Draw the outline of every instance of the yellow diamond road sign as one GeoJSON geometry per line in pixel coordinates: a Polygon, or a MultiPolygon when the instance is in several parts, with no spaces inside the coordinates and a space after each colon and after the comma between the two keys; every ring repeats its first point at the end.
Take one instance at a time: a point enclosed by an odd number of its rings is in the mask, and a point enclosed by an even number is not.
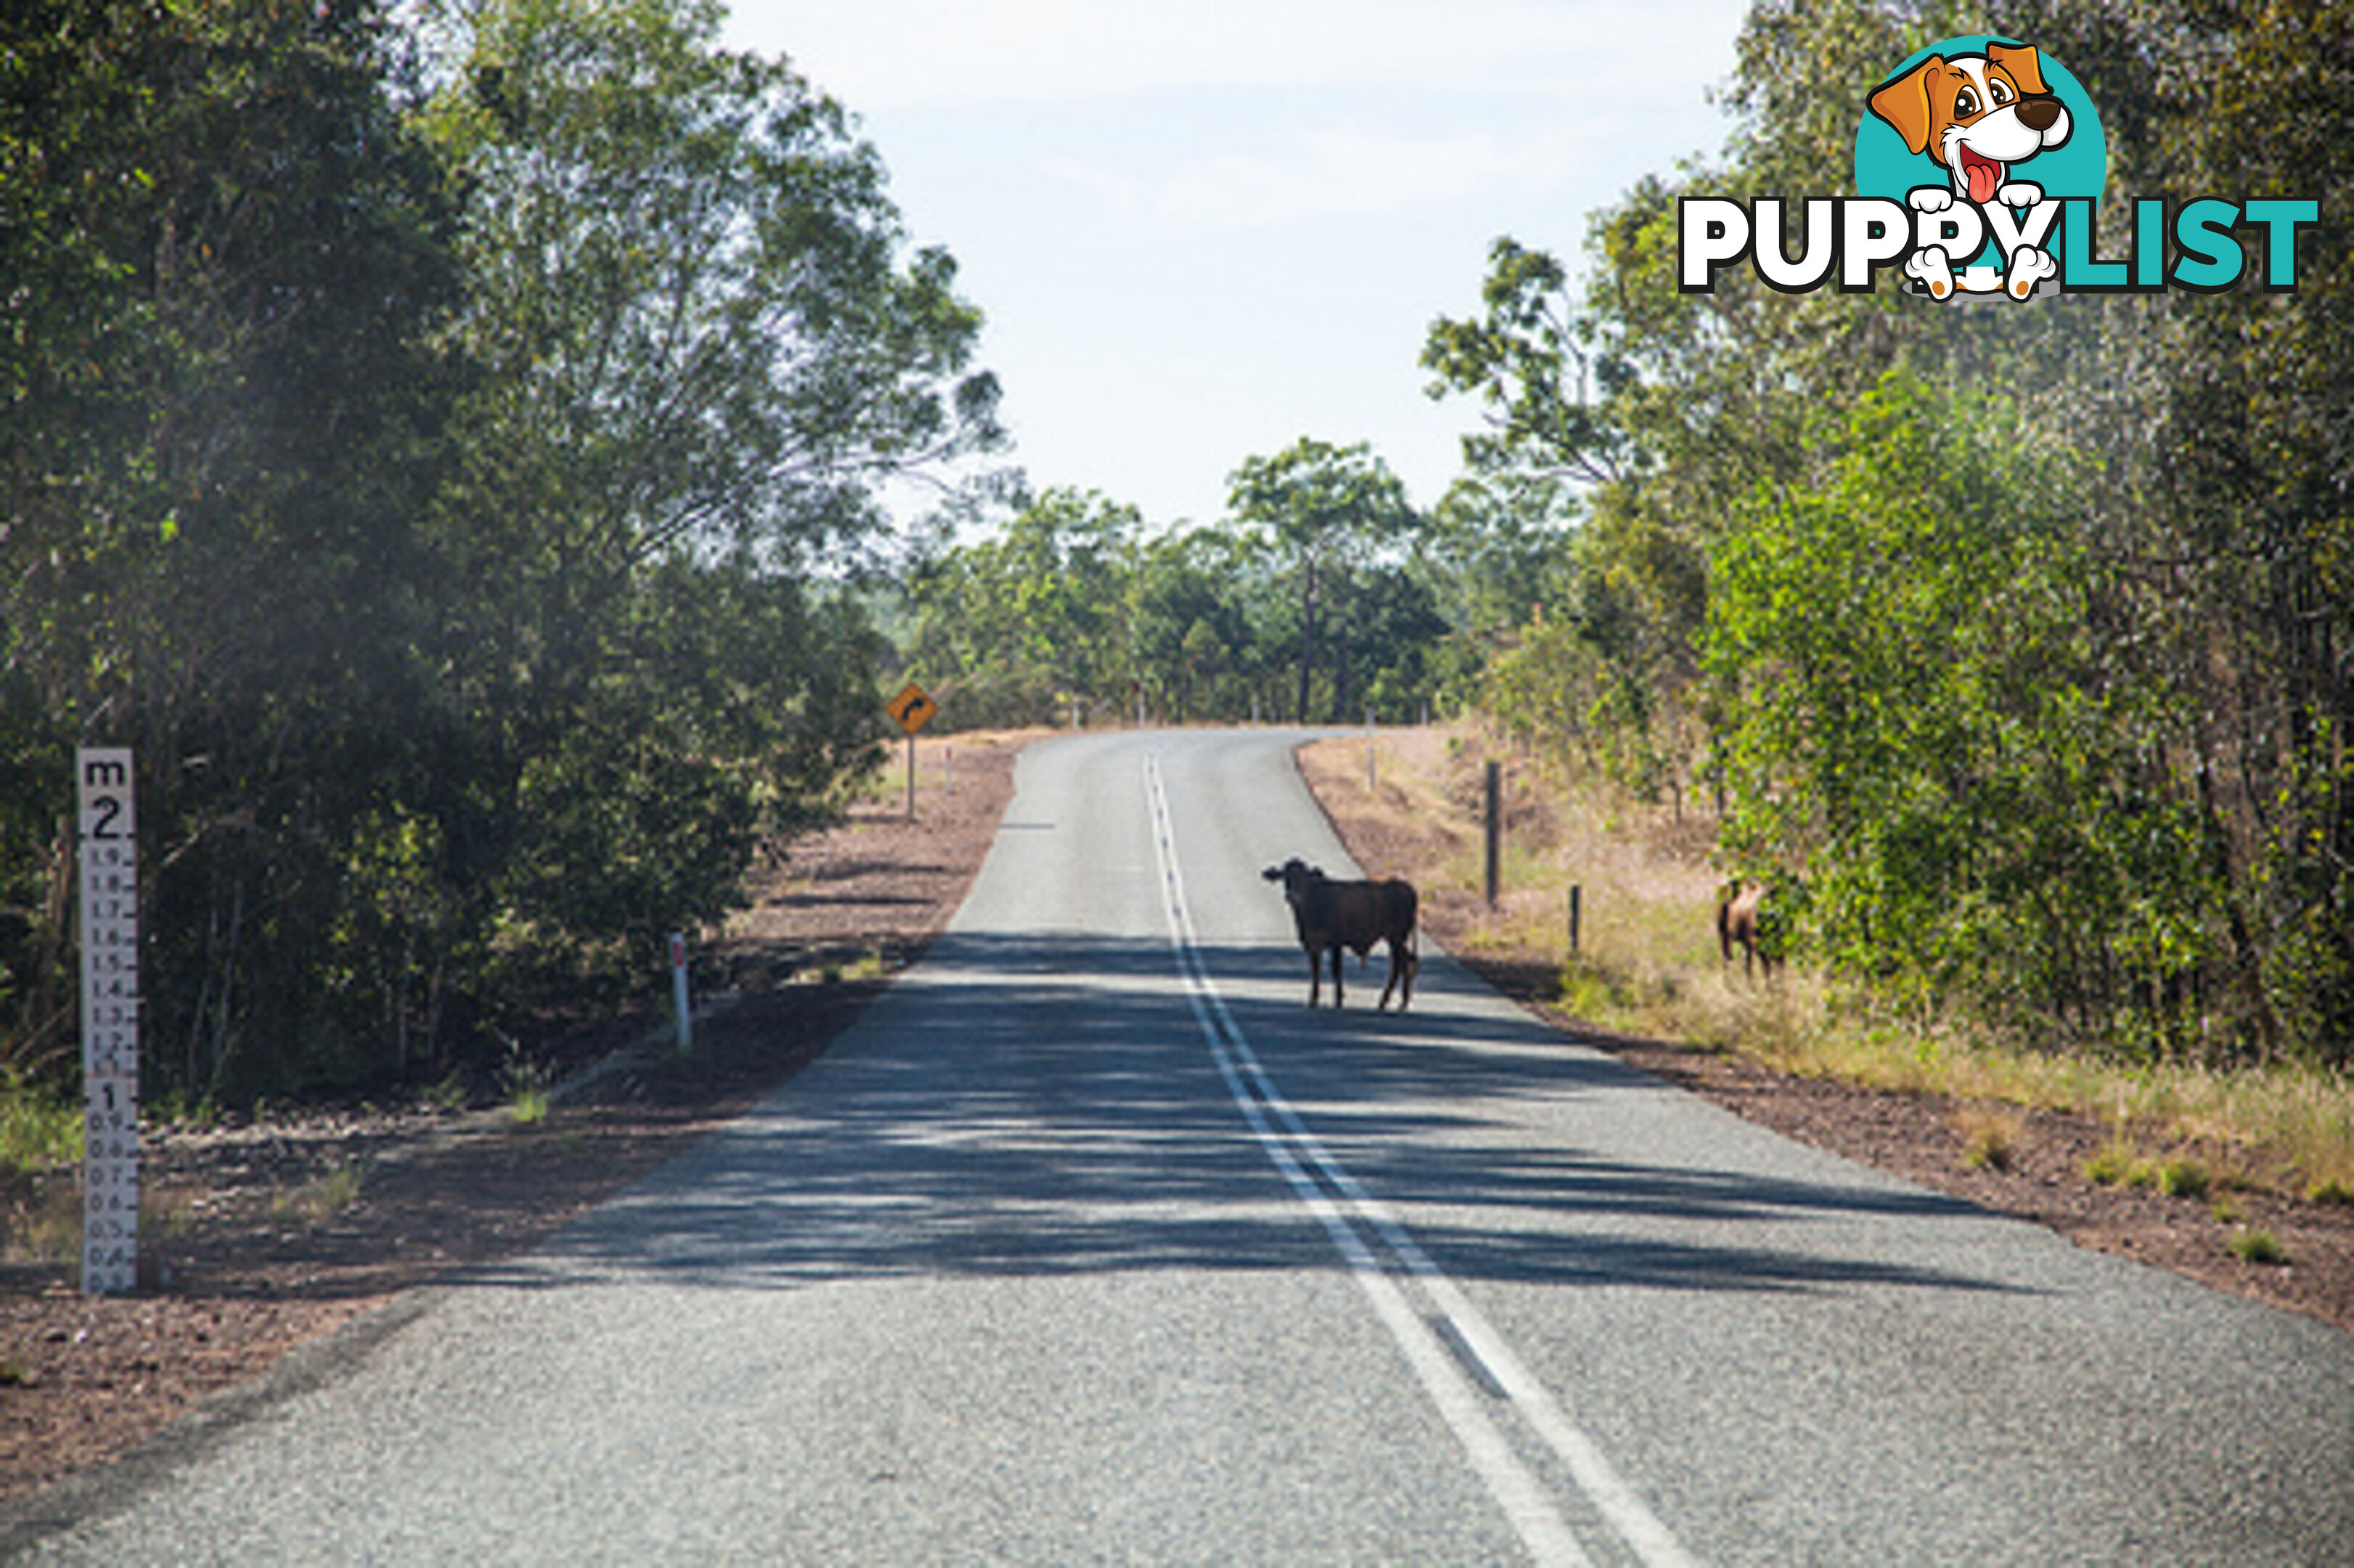
{"type": "Polygon", "coordinates": [[[939,712],[938,704],[917,685],[911,682],[887,705],[887,711],[911,738],[939,712]]]}

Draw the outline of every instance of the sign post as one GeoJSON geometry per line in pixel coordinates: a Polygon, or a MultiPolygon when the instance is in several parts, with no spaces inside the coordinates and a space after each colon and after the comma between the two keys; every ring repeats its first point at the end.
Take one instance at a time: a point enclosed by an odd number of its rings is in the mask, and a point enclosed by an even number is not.
{"type": "Polygon", "coordinates": [[[939,711],[938,704],[915,683],[910,682],[886,705],[886,709],[906,733],[907,737],[907,820],[912,822],[916,817],[916,736],[939,711]]]}
{"type": "Polygon", "coordinates": [[[85,1216],[82,1279],[86,1294],[125,1293],[136,1288],[139,1200],[139,935],[134,797],[130,749],[84,747],[76,752],[80,865],[80,1010],[85,1099],[85,1216]]]}

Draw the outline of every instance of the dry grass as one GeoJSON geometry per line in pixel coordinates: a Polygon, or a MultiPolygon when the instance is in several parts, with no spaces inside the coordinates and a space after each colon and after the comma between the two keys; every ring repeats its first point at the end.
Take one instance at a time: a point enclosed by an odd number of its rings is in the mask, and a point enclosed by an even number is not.
{"type": "Polygon", "coordinates": [[[60,1172],[47,1179],[12,1183],[14,1190],[0,1201],[0,1263],[52,1263],[69,1261],[80,1255],[85,1217],[80,1184],[60,1172]]]}
{"type": "MultiPolygon", "coordinates": [[[[919,814],[927,801],[972,783],[975,761],[984,751],[1019,747],[1058,732],[1046,728],[948,730],[940,726],[947,721],[938,721],[916,737],[916,789],[919,814]]],[[[896,730],[885,741],[877,768],[849,785],[841,803],[854,816],[904,814],[907,804],[907,743],[896,730]]]]}
{"type": "Polygon", "coordinates": [[[296,1189],[276,1194],[269,1206],[271,1216],[281,1223],[298,1224],[315,1230],[333,1224],[357,1201],[365,1180],[364,1167],[349,1161],[335,1160],[317,1176],[296,1189]]]}
{"type": "Polygon", "coordinates": [[[1963,1142],[1963,1162],[1971,1169],[2010,1170],[2024,1129],[2023,1118],[2016,1112],[1965,1103],[1954,1111],[1955,1127],[1963,1142]]]}
{"type": "MultiPolygon", "coordinates": [[[[1415,876],[1469,951],[1545,964],[1558,970],[1560,1001],[1577,1017],[1605,1028],[1743,1054],[1784,1072],[1885,1089],[1947,1095],[1962,1105],[2062,1110],[2108,1120],[2154,1172],[2196,1158],[2208,1181],[2325,1200],[2354,1192],[2354,1082],[2293,1065],[2223,1073],[2189,1065],[2121,1066],[2079,1055],[2029,1050],[1953,1025],[1901,1025],[1819,973],[1794,965],[1769,983],[1723,961],[1712,927],[1720,876],[1711,862],[1715,824],[1705,811],[1645,804],[1594,781],[1565,779],[1506,751],[1504,893],[1493,911],[1485,908],[1481,772],[1487,742],[1470,728],[1406,729],[1321,743],[1308,761],[1338,806],[1366,802],[1364,751],[1372,746],[1377,807],[1411,820],[1414,842],[1397,852],[1414,862],[1382,868],[1415,876]],[[1581,944],[1570,952],[1566,904],[1572,885],[1581,888],[1581,944]]],[[[1988,1127],[1985,1159],[1995,1160],[1999,1133],[1988,1127]]]]}

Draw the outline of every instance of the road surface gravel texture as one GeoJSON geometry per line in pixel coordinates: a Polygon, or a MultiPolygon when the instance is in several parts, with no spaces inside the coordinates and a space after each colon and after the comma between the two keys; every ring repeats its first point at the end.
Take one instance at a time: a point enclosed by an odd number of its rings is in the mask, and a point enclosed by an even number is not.
{"type": "Polygon", "coordinates": [[[1264,867],[1292,854],[1352,870],[1291,767],[1292,733],[1137,731],[1034,746],[987,865],[949,931],[824,1057],[749,1116],[523,1259],[453,1277],[299,1357],[225,1415],[151,1451],[84,1517],[31,1546],[36,1561],[104,1563],[406,1562],[1183,1563],[2343,1563],[2354,1559],[2354,1337],[2115,1258],[1791,1143],[1543,1029],[1431,953],[1410,1013],[1377,1014],[1378,955],[1339,1011],[1306,1009],[1306,966],[1264,867]]]}

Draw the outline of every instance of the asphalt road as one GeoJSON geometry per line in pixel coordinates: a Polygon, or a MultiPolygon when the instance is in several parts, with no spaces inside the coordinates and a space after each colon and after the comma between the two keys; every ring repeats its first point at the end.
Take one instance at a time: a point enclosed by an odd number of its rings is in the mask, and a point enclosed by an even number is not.
{"type": "Polygon", "coordinates": [[[1378,955],[1342,1012],[1305,1010],[1305,969],[1264,867],[1292,853],[1348,867],[1274,733],[1141,733],[1034,747],[991,859],[951,930],[825,1057],[751,1117],[520,1262],[440,1286],[295,1367],[232,1418],[134,1467],[36,1555],[70,1562],[1099,1562],[2338,1563],[2354,1563],[2354,1337],[2115,1259],[1782,1140],[1538,1028],[1434,954],[1411,1013],[1376,1016],[1378,955]]]}

